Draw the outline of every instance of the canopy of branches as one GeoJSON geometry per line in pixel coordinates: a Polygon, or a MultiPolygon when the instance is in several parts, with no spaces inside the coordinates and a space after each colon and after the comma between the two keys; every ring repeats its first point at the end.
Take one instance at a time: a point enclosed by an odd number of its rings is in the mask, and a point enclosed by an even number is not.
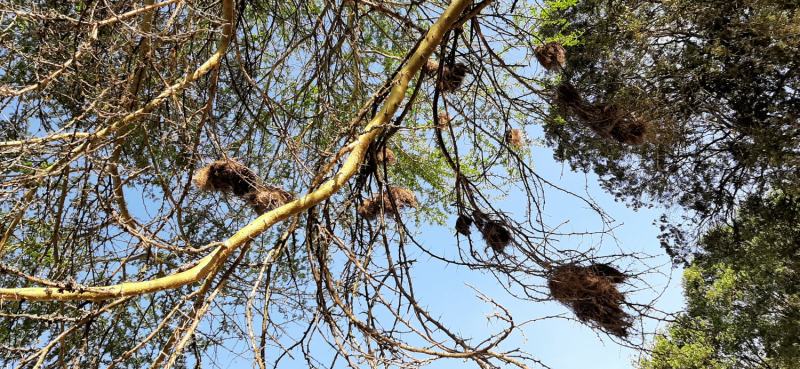
{"type": "MultiPolygon", "coordinates": [[[[523,1],[267,1],[255,0],[73,1],[37,0],[0,2],[0,100],[3,116],[0,134],[0,301],[0,364],[22,367],[182,367],[236,355],[263,367],[301,360],[311,367],[368,366],[418,367],[436,360],[469,360],[482,367],[533,365],[535,356],[498,345],[519,328],[510,312],[497,305],[500,330],[485,337],[466,337],[423,306],[415,292],[411,254],[484,272],[517,297],[527,301],[558,300],[573,311],[577,320],[621,340],[638,334],[638,308],[626,300],[622,272],[590,250],[559,249],[554,241],[568,235],[543,222],[544,190],[561,191],[532,170],[525,127],[542,120],[550,93],[541,88],[558,75],[541,73],[536,57],[553,59],[546,67],[555,70],[564,60],[563,50],[549,43],[550,56],[542,52],[540,4],[523,1]],[[440,225],[451,215],[461,219],[451,250],[430,250],[412,229],[423,221],[440,225]],[[513,187],[522,192],[527,212],[512,220],[494,200],[513,187]]],[[[605,223],[606,215],[590,200],[582,200],[605,223]]]]}
{"type": "MultiPolygon", "coordinates": [[[[629,148],[596,140],[596,134],[584,124],[570,123],[581,120],[581,110],[563,106],[554,107],[553,116],[567,118],[567,124],[560,124],[555,118],[545,125],[548,143],[555,148],[555,158],[571,163],[574,168],[597,173],[606,189],[636,207],[658,203],[670,206],[677,205],[690,211],[695,221],[692,229],[732,215],[737,201],[749,194],[775,189],[797,192],[800,137],[800,54],[800,14],[794,1],[772,0],[602,1],[586,0],[569,7],[556,7],[550,15],[553,20],[542,31],[547,36],[580,33],[580,43],[566,49],[569,56],[564,76],[587,103],[613,105],[619,113],[646,122],[650,129],[650,144],[629,148]]],[[[690,250],[689,239],[684,239],[672,237],[668,251],[680,258],[690,250]]]]}

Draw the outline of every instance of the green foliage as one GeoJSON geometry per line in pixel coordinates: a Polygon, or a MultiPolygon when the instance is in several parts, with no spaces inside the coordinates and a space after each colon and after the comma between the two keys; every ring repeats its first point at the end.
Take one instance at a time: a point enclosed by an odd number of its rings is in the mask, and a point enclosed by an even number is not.
{"type": "Polygon", "coordinates": [[[694,368],[795,368],[800,359],[800,268],[800,198],[796,196],[772,196],[764,200],[754,197],[747,200],[731,224],[712,228],[702,239],[701,252],[692,259],[683,276],[687,308],[662,336],[657,337],[649,357],[640,363],[641,369],[694,368]]]}
{"type": "MultiPolygon", "coordinates": [[[[553,23],[540,29],[543,37],[581,33],[580,43],[566,47],[568,63],[563,77],[578,89],[587,103],[617,103],[629,114],[644,119],[651,127],[650,143],[634,148],[596,137],[594,133],[575,119],[568,125],[545,124],[547,141],[555,150],[555,158],[570,163],[575,170],[593,171],[599,175],[605,189],[636,208],[653,204],[678,205],[695,215],[695,226],[719,217],[731,217],[734,206],[743,194],[764,194],[770,188],[797,192],[798,172],[793,169],[800,159],[797,149],[800,144],[800,92],[796,88],[800,83],[800,19],[795,2],[780,0],[722,0],[639,2],[586,0],[568,8],[555,7],[551,16],[566,20],[568,27],[553,23]]],[[[689,252],[687,245],[672,237],[669,251],[679,258],[689,252]]],[[[570,117],[570,112],[554,105],[551,116],[570,117]]]]}

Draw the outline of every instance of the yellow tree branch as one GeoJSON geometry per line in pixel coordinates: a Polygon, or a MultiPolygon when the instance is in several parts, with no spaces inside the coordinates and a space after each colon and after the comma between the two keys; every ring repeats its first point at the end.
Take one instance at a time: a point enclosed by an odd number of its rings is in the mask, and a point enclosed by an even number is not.
{"type": "MultiPolygon", "coordinates": [[[[327,182],[320,186],[317,190],[279,208],[264,214],[237,232],[212,253],[201,260],[198,265],[186,271],[169,276],[149,281],[133,282],[81,291],[70,291],[41,288],[0,289],[0,300],[52,301],[57,300],[90,300],[97,301],[145,294],[177,288],[201,280],[222,263],[238,248],[259,235],[277,223],[302,212],[328,199],[348,182],[357,172],[370,144],[394,115],[404,99],[409,83],[441,42],[446,33],[470,3],[470,0],[454,0],[432,27],[408,62],[395,77],[391,92],[381,109],[367,126],[364,133],[351,144],[352,149],[341,169],[327,182]]],[[[222,6],[232,12],[232,0],[226,0],[222,6]]],[[[229,21],[232,17],[232,13],[227,13],[225,19],[229,21]]],[[[230,23],[226,23],[227,30],[226,35],[230,32],[230,23]]]]}

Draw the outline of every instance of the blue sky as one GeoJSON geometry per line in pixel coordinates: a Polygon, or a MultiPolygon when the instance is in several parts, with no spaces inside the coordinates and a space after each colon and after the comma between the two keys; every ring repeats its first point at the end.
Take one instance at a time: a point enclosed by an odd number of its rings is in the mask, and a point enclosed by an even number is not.
{"type": "MultiPolygon", "coordinates": [[[[637,252],[655,256],[645,261],[648,266],[657,268],[662,274],[652,273],[642,277],[654,288],[633,293],[630,299],[638,303],[647,303],[664,291],[654,305],[662,311],[675,312],[684,305],[680,290],[680,270],[673,271],[656,238],[659,229],[651,223],[662,213],[659,209],[646,209],[634,211],[615,201],[613,196],[604,192],[597,184],[596,176],[573,172],[553,160],[551,148],[533,147],[532,152],[536,172],[559,185],[576,192],[590,195],[616,222],[615,238],[575,237],[561,240],[560,244],[566,248],[585,249],[602,242],[598,255],[637,252]]],[[[493,306],[478,299],[474,290],[464,283],[475,287],[511,311],[516,323],[560,314],[564,317],[573,317],[568,309],[555,302],[536,302],[522,301],[510,296],[500,287],[492,276],[452,266],[446,266],[437,261],[421,259],[417,269],[417,292],[433,316],[441,316],[448,326],[462,332],[466,336],[486,337],[487,332],[498,332],[500,328],[487,324],[486,316],[493,313],[493,306]]],[[[524,327],[525,337],[518,333],[506,342],[506,349],[519,347],[553,368],[625,368],[631,366],[631,357],[637,353],[573,320],[555,318],[531,323],[524,327]]],[[[548,191],[546,212],[552,225],[568,219],[566,228],[577,232],[599,229],[601,225],[597,216],[574,198],[554,191],[548,191]]],[[[452,230],[433,226],[423,226],[419,230],[426,245],[456,246],[452,230]]],[[[512,191],[506,200],[497,205],[518,220],[523,220],[525,202],[520,191],[512,191]]],[[[625,286],[628,291],[646,288],[643,283],[637,282],[632,286],[625,286]]],[[[646,321],[645,325],[650,332],[657,326],[655,321],[646,321]]],[[[441,362],[436,368],[453,367],[454,362],[441,362]]],[[[634,264],[629,267],[642,272],[646,265],[634,264]]],[[[619,266],[628,268],[622,261],[619,266]]]]}

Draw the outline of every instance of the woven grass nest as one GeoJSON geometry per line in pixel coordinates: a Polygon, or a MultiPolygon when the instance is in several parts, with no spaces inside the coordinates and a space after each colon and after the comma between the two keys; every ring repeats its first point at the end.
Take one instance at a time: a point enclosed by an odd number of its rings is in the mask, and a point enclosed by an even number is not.
{"type": "Polygon", "coordinates": [[[230,193],[240,197],[252,207],[255,212],[259,215],[275,209],[295,199],[294,194],[274,186],[267,186],[258,184],[258,178],[252,170],[241,164],[233,161],[215,161],[199,170],[192,179],[200,191],[212,191],[230,193]]]}
{"type": "MultiPolygon", "coordinates": [[[[471,73],[470,69],[465,63],[456,63],[451,66],[443,66],[441,79],[438,88],[444,92],[454,92],[461,86],[467,74],[471,73]]],[[[434,78],[437,76],[439,68],[439,63],[435,61],[429,60],[422,67],[421,71],[425,76],[434,78]]]]}
{"type": "Polygon", "coordinates": [[[424,76],[429,77],[435,77],[438,72],[439,67],[439,63],[433,60],[429,60],[421,67],[421,72],[424,76]]]}
{"type": "Polygon", "coordinates": [[[597,104],[587,105],[580,108],[576,108],[576,112],[580,119],[585,123],[599,136],[605,138],[613,138],[610,133],[618,125],[622,122],[621,115],[625,113],[618,104],[605,104],[599,103],[597,104]]]}
{"type": "Polygon", "coordinates": [[[232,193],[237,196],[243,196],[249,192],[255,187],[258,178],[252,170],[239,163],[232,161],[215,161],[205,167],[200,169],[193,177],[193,181],[201,191],[210,191],[227,192],[232,193]]]}
{"type": "Polygon", "coordinates": [[[539,62],[546,70],[555,71],[566,66],[566,60],[565,51],[561,44],[554,41],[552,41],[536,47],[534,51],[535,56],[539,62]]]}
{"type": "Polygon", "coordinates": [[[470,235],[471,233],[470,227],[474,221],[469,216],[461,215],[456,219],[455,228],[458,233],[464,235],[470,235]]]}
{"type": "Polygon", "coordinates": [[[373,198],[364,200],[363,204],[357,207],[357,211],[358,215],[367,220],[374,220],[381,214],[381,205],[383,202],[383,210],[386,215],[395,215],[399,214],[399,208],[411,207],[416,208],[417,204],[415,198],[415,194],[410,190],[400,187],[391,187],[389,190],[384,192],[383,196],[376,194],[373,198]],[[396,207],[391,202],[390,194],[394,199],[396,207]]]}
{"type": "Polygon", "coordinates": [[[497,253],[503,253],[506,247],[510,244],[512,237],[510,232],[502,222],[491,220],[485,222],[480,228],[481,233],[483,238],[489,247],[490,247],[497,253]]]}
{"type": "Polygon", "coordinates": [[[609,134],[617,141],[630,145],[641,145],[649,141],[649,136],[650,126],[642,118],[637,118],[630,120],[623,120],[616,124],[609,134]]]}
{"type": "Polygon", "coordinates": [[[266,213],[295,200],[295,195],[289,192],[274,186],[258,186],[258,188],[246,194],[244,198],[247,203],[252,207],[255,212],[259,215],[266,213]]]}
{"type": "Polygon", "coordinates": [[[571,264],[555,267],[548,278],[547,285],[553,298],[570,308],[579,320],[613,335],[620,337],[626,337],[629,329],[632,325],[631,316],[624,311],[621,306],[626,303],[624,294],[617,289],[616,284],[623,282],[627,276],[609,264],[595,264],[588,266],[582,266],[571,264]]]}
{"type": "Polygon", "coordinates": [[[396,164],[397,160],[395,153],[390,149],[387,146],[382,149],[376,150],[376,161],[378,165],[392,165],[396,164]]]}
{"type": "Polygon", "coordinates": [[[508,145],[518,148],[522,147],[524,143],[524,138],[523,140],[524,135],[522,130],[517,129],[513,129],[505,133],[505,140],[508,145]]]}
{"type": "Polygon", "coordinates": [[[443,112],[438,114],[438,125],[437,127],[443,130],[447,129],[449,124],[451,120],[449,113],[445,112],[443,112]]]}
{"type": "Polygon", "coordinates": [[[471,73],[470,68],[466,64],[460,63],[456,63],[451,67],[444,66],[439,87],[443,92],[454,92],[461,86],[467,74],[471,73]]]}
{"type": "Polygon", "coordinates": [[[571,109],[578,118],[600,137],[608,139],[613,139],[621,143],[634,146],[643,144],[650,141],[650,125],[642,119],[634,117],[618,104],[612,103],[599,103],[589,104],[585,103],[577,89],[568,83],[564,83],[556,88],[555,103],[561,107],[571,109]]]}
{"type": "Polygon", "coordinates": [[[558,105],[566,107],[578,107],[583,106],[584,102],[578,90],[570,84],[565,82],[560,85],[556,88],[556,92],[555,101],[558,105]]]}

